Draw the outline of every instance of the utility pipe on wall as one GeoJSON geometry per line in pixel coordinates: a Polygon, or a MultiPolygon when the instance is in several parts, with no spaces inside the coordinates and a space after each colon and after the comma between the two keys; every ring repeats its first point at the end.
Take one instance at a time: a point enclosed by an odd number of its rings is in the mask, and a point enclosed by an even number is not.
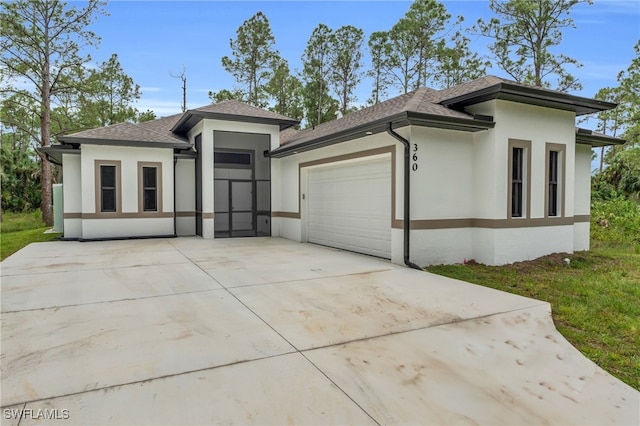
{"type": "Polygon", "coordinates": [[[423,270],[417,265],[410,261],[410,145],[409,141],[404,138],[392,129],[392,122],[388,123],[387,133],[399,141],[404,145],[404,217],[403,221],[404,241],[404,262],[406,266],[414,269],[423,270]]]}

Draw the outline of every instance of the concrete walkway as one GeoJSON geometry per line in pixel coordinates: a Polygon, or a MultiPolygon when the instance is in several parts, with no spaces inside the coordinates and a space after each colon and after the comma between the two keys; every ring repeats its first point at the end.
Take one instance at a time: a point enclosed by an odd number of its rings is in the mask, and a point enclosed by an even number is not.
{"type": "Polygon", "coordinates": [[[193,238],[78,243],[62,242],[33,244],[2,262],[1,303],[1,393],[2,425],[59,424],[409,424],[640,424],[640,394],[591,363],[563,339],[553,326],[549,304],[398,266],[370,257],[274,238],[233,239],[209,241],[193,238]]]}

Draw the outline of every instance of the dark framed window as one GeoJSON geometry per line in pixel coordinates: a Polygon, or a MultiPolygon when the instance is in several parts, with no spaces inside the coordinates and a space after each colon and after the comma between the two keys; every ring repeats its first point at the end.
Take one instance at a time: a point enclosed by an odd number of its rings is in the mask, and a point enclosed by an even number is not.
{"type": "Polygon", "coordinates": [[[512,160],[511,183],[511,217],[523,217],[523,198],[524,190],[523,192],[524,178],[524,148],[518,147],[512,147],[512,160]]]}
{"type": "Polygon", "coordinates": [[[251,165],[251,153],[228,152],[220,151],[214,153],[214,162],[217,164],[240,165],[244,165],[246,166],[251,165]]]}
{"type": "Polygon", "coordinates": [[[101,212],[117,212],[117,199],[116,194],[117,188],[116,165],[100,165],[100,200],[101,212]]]}
{"type": "Polygon", "coordinates": [[[143,211],[158,211],[158,194],[157,167],[142,167],[143,193],[143,211]]]}
{"type": "Polygon", "coordinates": [[[559,212],[558,209],[558,200],[559,162],[559,152],[551,150],[552,151],[548,151],[549,158],[548,159],[548,216],[557,216],[559,212]]]}

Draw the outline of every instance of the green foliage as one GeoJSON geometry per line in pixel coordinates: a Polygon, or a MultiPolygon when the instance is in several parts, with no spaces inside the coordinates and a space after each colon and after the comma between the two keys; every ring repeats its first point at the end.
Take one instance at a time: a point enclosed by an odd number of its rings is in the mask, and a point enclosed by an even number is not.
{"type": "Polygon", "coordinates": [[[328,85],[331,71],[330,66],[330,57],[332,46],[331,38],[332,36],[332,30],[327,26],[323,24],[319,24],[313,31],[307,43],[307,46],[302,57],[303,66],[302,77],[304,84],[304,89],[303,93],[304,97],[305,114],[308,126],[315,126],[323,122],[331,120],[333,116],[327,116],[328,111],[326,107],[332,103],[329,97],[328,85]]]}
{"type": "Polygon", "coordinates": [[[583,86],[566,70],[567,66],[581,67],[578,61],[563,54],[553,54],[552,48],[560,45],[562,40],[562,30],[575,27],[574,22],[570,15],[571,9],[580,3],[592,4],[591,0],[491,0],[489,6],[496,16],[487,22],[480,18],[472,31],[481,35],[494,39],[494,41],[489,47],[495,58],[496,64],[511,76],[516,81],[540,87],[552,87],[561,91],[580,90],[583,86]],[[555,76],[555,83],[549,80],[555,76]]]}
{"type": "Polygon", "coordinates": [[[3,212],[8,211],[27,211],[35,209],[40,205],[41,199],[40,174],[40,166],[37,155],[28,145],[21,147],[13,144],[11,140],[11,134],[4,136],[0,149],[1,206],[3,212]]]}
{"type": "Polygon", "coordinates": [[[592,202],[591,213],[591,233],[592,239],[596,244],[607,245],[614,245],[627,244],[635,247],[635,251],[640,251],[640,203],[619,196],[615,198],[595,200],[592,202]]]}
{"type": "Polygon", "coordinates": [[[262,12],[258,12],[239,27],[236,33],[236,39],[230,39],[230,47],[232,51],[233,59],[227,56],[223,57],[221,62],[224,69],[231,74],[242,88],[242,92],[246,93],[246,100],[249,104],[263,108],[267,106],[267,98],[264,86],[271,76],[280,54],[274,49],[275,41],[268,19],[262,12]]]}
{"type": "Polygon", "coordinates": [[[246,102],[246,97],[244,92],[238,89],[238,90],[231,91],[226,89],[223,89],[217,92],[210,91],[208,95],[211,100],[215,103],[221,102],[229,100],[236,100],[246,102]]]}
{"type": "Polygon", "coordinates": [[[10,212],[3,212],[0,224],[0,261],[31,243],[38,242],[52,241],[58,238],[61,234],[50,233],[44,234],[47,228],[42,220],[42,214],[38,209],[31,212],[14,213],[10,212]]]}
{"type": "Polygon", "coordinates": [[[437,60],[434,66],[435,72],[433,78],[435,85],[441,88],[449,88],[462,83],[482,77],[486,74],[486,69],[491,63],[481,58],[478,54],[471,51],[469,47],[470,41],[468,38],[463,36],[461,32],[456,32],[451,39],[452,46],[443,45],[437,52],[437,60]]]}
{"type": "Polygon", "coordinates": [[[302,85],[299,79],[291,75],[287,61],[281,58],[273,75],[273,76],[266,86],[265,90],[275,101],[275,105],[269,108],[272,111],[297,120],[302,120],[304,113],[303,108],[302,85]]]}
{"type": "Polygon", "coordinates": [[[329,80],[340,102],[340,110],[345,114],[348,112],[352,104],[356,99],[354,93],[357,86],[361,81],[363,73],[361,69],[363,65],[362,60],[362,46],[364,39],[364,34],[362,30],[349,25],[338,28],[332,35],[330,55],[329,59],[331,72],[329,80]]]}
{"type": "Polygon", "coordinates": [[[126,74],[118,60],[117,54],[113,54],[110,59],[102,63],[98,69],[91,71],[86,81],[87,90],[80,94],[78,112],[73,119],[84,128],[92,128],[106,126],[127,121],[136,121],[138,117],[138,111],[131,105],[140,98],[140,86],[135,84],[132,78],[126,74]]]}

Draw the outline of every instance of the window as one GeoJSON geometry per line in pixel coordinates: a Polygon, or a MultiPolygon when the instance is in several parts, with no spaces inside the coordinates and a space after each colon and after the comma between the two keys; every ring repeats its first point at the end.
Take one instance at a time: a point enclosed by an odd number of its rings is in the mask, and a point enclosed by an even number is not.
{"type": "Polygon", "coordinates": [[[100,165],[100,212],[117,212],[117,208],[116,193],[117,189],[116,184],[117,184],[116,177],[116,165],[100,165]]]}
{"type": "Polygon", "coordinates": [[[545,217],[564,217],[564,204],[565,178],[564,174],[566,157],[566,145],[547,143],[546,147],[545,206],[545,217]]]}
{"type": "Polygon", "coordinates": [[[142,214],[146,213],[153,215],[156,213],[162,213],[162,162],[138,162],[138,212],[142,214]]]}
{"type": "Polygon", "coordinates": [[[508,160],[508,201],[507,214],[508,218],[521,218],[530,217],[530,178],[531,162],[530,164],[531,141],[526,141],[513,139],[509,139],[508,146],[509,153],[508,160]]]}
{"type": "Polygon", "coordinates": [[[511,215],[513,217],[522,217],[523,197],[523,164],[524,148],[514,147],[512,154],[512,192],[511,215]]]}
{"type": "Polygon", "coordinates": [[[142,167],[143,185],[143,211],[157,211],[157,167],[142,167]]]}
{"type": "Polygon", "coordinates": [[[214,162],[217,164],[238,165],[242,165],[246,166],[251,165],[251,153],[228,152],[220,151],[216,151],[214,154],[214,162]]]}
{"type": "Polygon", "coordinates": [[[558,151],[549,151],[549,155],[548,162],[549,160],[548,177],[548,216],[558,216],[558,158],[559,154],[558,151]]]}

